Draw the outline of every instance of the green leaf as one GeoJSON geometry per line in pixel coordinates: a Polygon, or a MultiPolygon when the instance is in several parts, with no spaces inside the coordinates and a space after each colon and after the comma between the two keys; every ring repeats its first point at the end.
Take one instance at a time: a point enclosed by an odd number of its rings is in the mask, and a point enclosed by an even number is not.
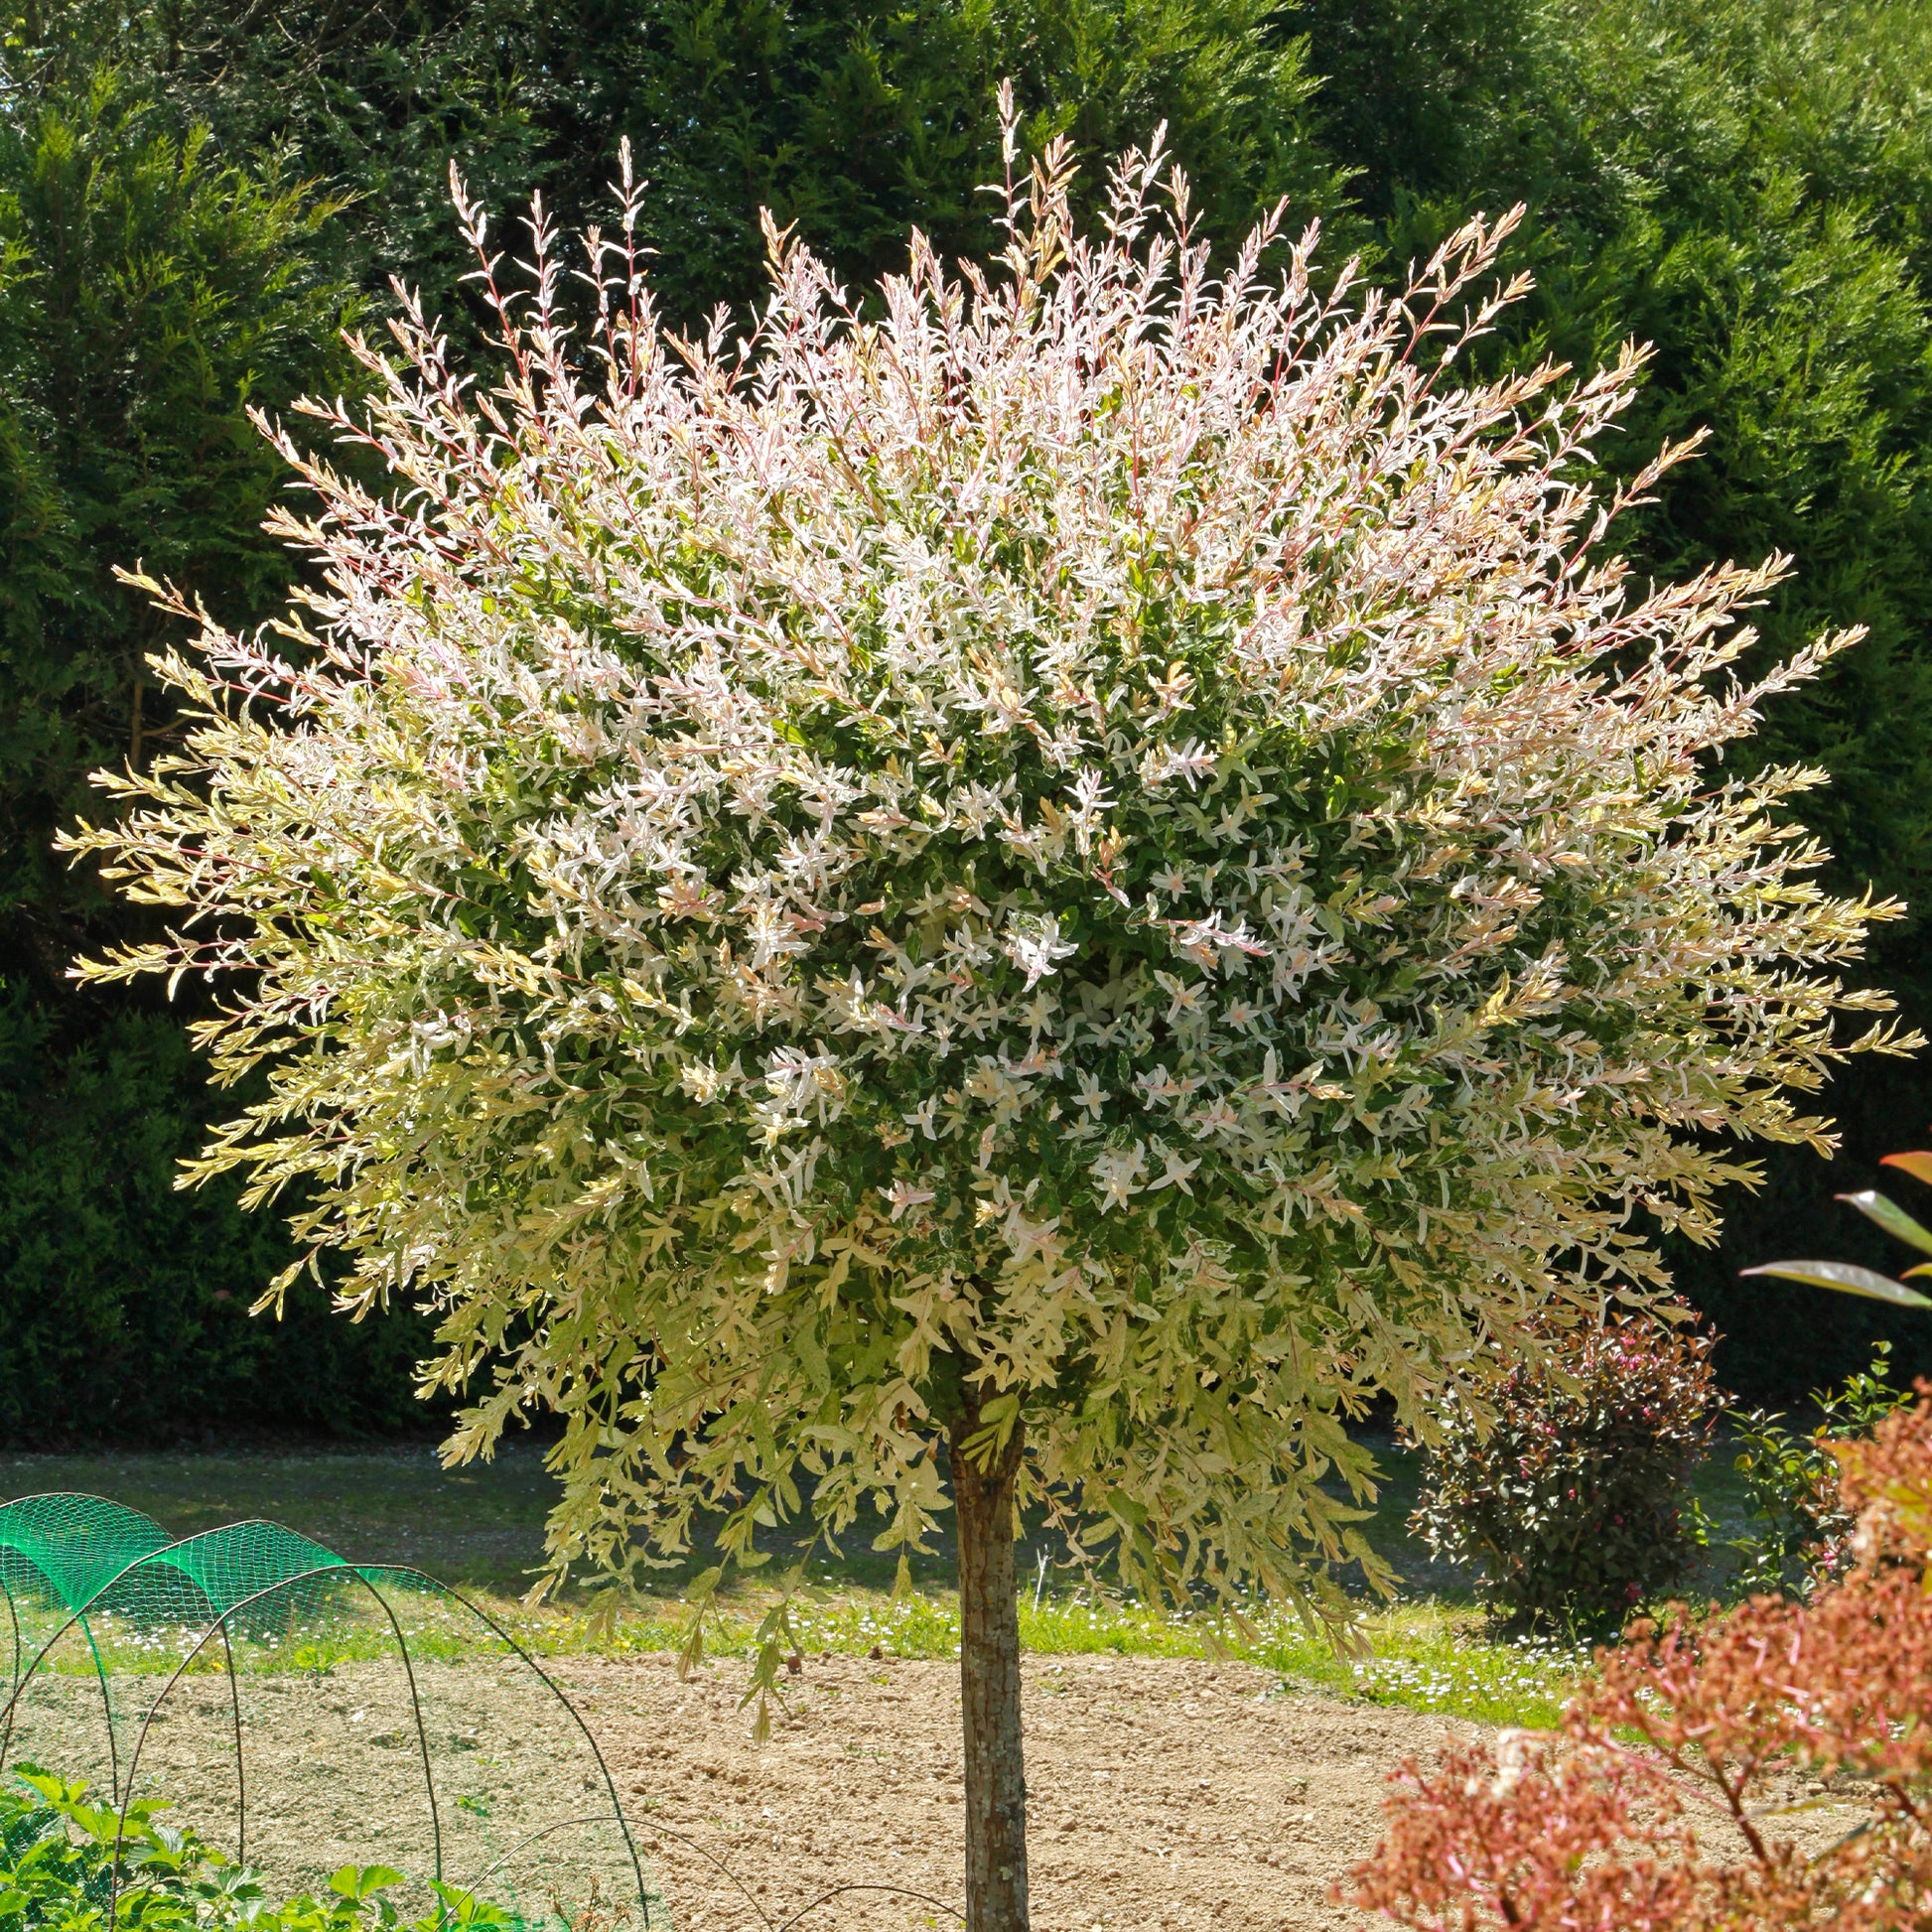
{"type": "Polygon", "coordinates": [[[1909,1308],[1932,1309],[1932,1301],[1897,1281],[1854,1264],[1825,1261],[1809,1261],[1765,1265],[1740,1271],[1745,1276],[1766,1276],[1839,1291],[1909,1308]]]}
{"type": "Polygon", "coordinates": [[[1848,1194],[1839,1194],[1836,1198],[1852,1205],[1887,1232],[1926,1253],[1932,1253],[1932,1232],[1882,1194],[1867,1189],[1848,1194]]]}
{"type": "Polygon", "coordinates": [[[345,1865],[335,1872],[329,1881],[330,1889],[346,1898],[359,1902],[391,1886],[403,1882],[405,1874],[395,1868],[376,1864],[365,1867],[345,1865]]]}
{"type": "Polygon", "coordinates": [[[419,1921],[419,1925],[445,1928],[452,1924],[464,1927],[501,1927],[511,1924],[510,1916],[502,1908],[453,1884],[432,1880],[430,1888],[446,1909],[432,1920],[419,1921]]]}

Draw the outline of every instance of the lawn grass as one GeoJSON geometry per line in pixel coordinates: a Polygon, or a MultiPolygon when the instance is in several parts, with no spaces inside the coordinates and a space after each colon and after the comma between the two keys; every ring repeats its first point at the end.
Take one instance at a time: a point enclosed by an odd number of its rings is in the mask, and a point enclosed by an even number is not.
{"type": "MultiPolygon", "coordinates": [[[[251,1517],[277,1519],[360,1564],[411,1564],[475,1596],[524,1644],[542,1656],[657,1650],[679,1646],[689,1624],[679,1590],[689,1572],[664,1575],[660,1594],[623,1610],[609,1628],[594,1625],[581,1596],[533,1610],[517,1601],[541,1566],[543,1520],[555,1493],[538,1447],[513,1441],[490,1463],[445,1471],[431,1446],[264,1451],[110,1452],[0,1456],[0,1498],[62,1488],[95,1491],[147,1511],[177,1536],[251,1517]]],[[[1094,1590],[1063,1571],[1037,1567],[1038,1540],[1023,1549],[1022,1642],[1034,1654],[1235,1655],[1271,1672],[1279,1685],[1488,1723],[1550,1725],[1588,1662],[1584,1646],[1504,1640],[1490,1632],[1465,1581],[1431,1564],[1405,1531],[1421,1478],[1420,1458],[1385,1437],[1372,1442],[1384,1482],[1364,1532],[1403,1582],[1395,1603],[1363,1602],[1358,1651],[1343,1651],[1279,1608],[1218,1635],[1197,1617],[1176,1617],[1094,1590]]],[[[893,1594],[896,1554],[872,1552],[868,1535],[854,1534],[843,1551],[813,1562],[810,1591],[794,1612],[799,1641],[810,1651],[933,1658],[957,1655],[958,1619],[948,1547],[913,1560],[911,1591],[893,1594]]],[[[1688,1594],[1721,1595],[1731,1560],[1721,1544],[1742,1524],[1742,1494],[1724,1449],[1699,1472],[1698,1496],[1715,1524],[1713,1558],[1688,1594]]],[[[724,1594],[706,1637],[714,1654],[745,1655],[771,1593],[754,1577],[724,1594]]],[[[382,1640],[373,1632],[342,1633],[251,1660],[257,1669],[312,1668],[382,1640]]],[[[468,1640],[425,1628],[422,1638],[438,1653],[459,1654],[468,1640]]]]}
{"type": "MultiPolygon", "coordinates": [[[[1210,1632],[1200,1619],[1172,1617],[1146,1606],[1083,1595],[1021,1602],[1022,1649],[1039,1656],[1090,1654],[1180,1657],[1231,1656],[1270,1672],[1280,1693],[1312,1692],[1489,1724],[1545,1728],[1559,1723],[1564,1705],[1591,1664],[1587,1646],[1495,1636],[1478,1610],[1425,1599],[1367,1608],[1355,1632],[1360,1648],[1343,1649],[1282,1608],[1250,1620],[1249,1629],[1210,1632]]],[[[922,1590],[900,1600],[844,1594],[825,1605],[805,1605],[797,1620],[806,1650],[947,1659],[959,1651],[956,1598],[922,1590]]],[[[756,1621],[726,1608],[710,1645],[719,1654],[744,1654],[752,1648],[756,1621]]],[[[671,1621],[647,1617],[618,1625],[618,1647],[660,1648],[671,1639],[671,1621]]]]}

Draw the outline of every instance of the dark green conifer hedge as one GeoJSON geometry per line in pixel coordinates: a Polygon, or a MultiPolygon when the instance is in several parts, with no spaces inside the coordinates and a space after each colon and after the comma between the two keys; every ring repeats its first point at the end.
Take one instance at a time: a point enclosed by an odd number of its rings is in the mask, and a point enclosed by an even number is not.
{"type": "MultiPolygon", "coordinates": [[[[1664,437],[1707,426],[1709,450],[1632,522],[1625,538],[1643,568],[1678,576],[1718,557],[1790,551],[1799,574],[1763,614],[1763,650],[1781,651],[1825,624],[1866,623],[1870,640],[1770,722],[1765,755],[1822,761],[1835,779],[1814,810],[1847,878],[1932,905],[1932,19],[1914,0],[45,0],[0,19],[0,1112],[1,1438],[168,1430],[179,1413],[116,1366],[165,1341],[198,1411],[238,1422],[382,1429],[408,1414],[409,1321],[334,1329],[319,1309],[278,1332],[237,1313],[283,1253],[278,1229],[218,1196],[175,1194],[171,1171],[208,1108],[174,1015],[79,1002],[62,977],[73,950],[127,928],[92,881],[60,868],[48,846],[98,761],[152,757],[172,725],[140,671],[154,624],[110,570],[135,558],[194,587],[230,622],[272,619],[291,561],[257,526],[283,480],[244,415],[350,382],[339,328],[379,322],[394,272],[464,331],[472,314],[446,189],[451,162],[504,218],[539,191],[566,224],[592,215],[626,135],[644,176],[659,299],[682,324],[757,296],[763,203],[861,284],[894,266],[914,220],[950,251],[987,252],[999,78],[1014,76],[1034,140],[1065,127],[1096,162],[1167,119],[1208,233],[1229,241],[1276,196],[1328,222],[1330,262],[1358,248],[1376,269],[1425,249],[1473,208],[1529,204],[1519,248],[1539,293],[1492,355],[1597,361],[1632,334],[1656,345],[1653,377],[1615,461],[1633,471],[1664,437]]],[[[1932,1120],[1932,1070],[1870,1066],[1833,1095],[1849,1144],[1835,1172],[1802,1155],[1773,1159],[1765,1192],[1735,1204],[1723,1253],[1683,1258],[1682,1286],[1727,1332],[1720,1371],[1754,1396],[1784,1396],[1862,1365],[1884,1317],[1733,1277],[1751,1259],[1855,1245],[1828,1198],[1932,1120]]],[[[1932,1022],[1922,914],[1888,933],[1871,971],[1932,1022]]],[[[1926,1337],[1897,1331],[1907,1369],[1926,1337]]]]}

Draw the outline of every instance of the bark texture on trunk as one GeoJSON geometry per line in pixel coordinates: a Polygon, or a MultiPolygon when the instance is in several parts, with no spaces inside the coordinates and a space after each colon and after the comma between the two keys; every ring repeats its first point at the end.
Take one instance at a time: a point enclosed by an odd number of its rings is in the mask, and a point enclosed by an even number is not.
{"type": "Polygon", "coordinates": [[[961,1629],[967,1932],[1029,1932],[1025,1784],[1021,1717],[1021,1687],[1014,1519],[1017,1481],[1024,1447],[1019,1424],[1005,1449],[986,1466],[974,1466],[962,1445],[980,1427],[976,1402],[950,1432],[949,1462],[957,1519],[961,1629]]]}

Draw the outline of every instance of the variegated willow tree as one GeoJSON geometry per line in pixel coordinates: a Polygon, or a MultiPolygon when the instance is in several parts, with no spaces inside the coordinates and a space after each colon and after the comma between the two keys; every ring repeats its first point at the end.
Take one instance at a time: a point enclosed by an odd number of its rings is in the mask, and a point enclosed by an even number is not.
{"type": "Polygon", "coordinates": [[[768,300],[745,337],[667,338],[627,235],[589,238],[580,337],[558,248],[538,211],[523,295],[501,286],[481,216],[457,196],[501,325],[502,374],[470,388],[420,309],[406,313],[367,417],[312,412],[388,466],[379,494],[275,432],[318,506],[275,526],[322,567],[279,633],[200,635],[155,663],[199,721],[178,755],[101,781],[126,809],[69,842],[173,919],[169,936],[83,968],[90,977],[215,975],[228,1004],[199,1031],[220,1078],[266,1083],[193,1172],[246,1171],[255,1202],[294,1189],[302,1241],[346,1255],[345,1311],[412,1297],[442,1316],[430,1381],[472,1397],[449,1454],[485,1453],[520,1410],[558,1413],[556,1568],[678,1561],[715,1511],[722,1564],[755,1562],[758,1525],[834,1538],[874,1510],[882,1546],[918,1546],[953,1512],[962,1603],[969,1924],[1003,1932],[1027,1922],[1014,1534],[1019,1508],[1040,1503],[1129,1588],[1225,1603],[1245,1588],[1320,1603],[1325,1560],[1371,1557],[1321,1477],[1373,1478],[1342,1423],[1377,1391],[1413,1420],[1444,1375],[1533,1310],[1659,1281],[1653,1230],[1709,1236],[1727,1136],[1826,1141],[1799,1101],[1843,1051],[1904,1044],[1835,973],[1889,907],[1824,896],[1785,806],[1817,773],[1721,767],[1761,704],[1851,640],[1829,637],[1750,684],[1730,674],[1781,560],[1646,591],[1608,558],[1587,457],[1639,380],[1640,355],[1575,383],[1556,368],[1464,381],[1456,358],[1516,291],[1492,285],[1503,221],[1464,229],[1397,296],[1311,280],[1311,247],[1266,223],[1218,276],[1156,150],[1119,163],[1098,232],[1074,231],[1063,147],[1021,169],[1010,137],[1006,254],[950,274],[915,234],[906,272],[861,302],[774,230],[768,300]]]}

